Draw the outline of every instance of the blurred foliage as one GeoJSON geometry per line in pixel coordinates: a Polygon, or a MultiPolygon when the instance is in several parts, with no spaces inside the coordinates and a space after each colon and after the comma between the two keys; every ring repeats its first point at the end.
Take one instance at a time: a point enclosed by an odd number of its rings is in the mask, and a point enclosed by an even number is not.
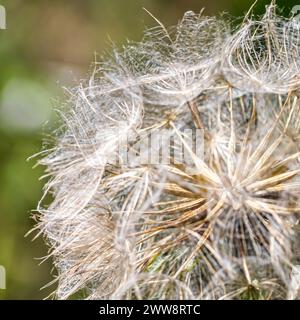
{"type": "MultiPolygon", "coordinates": [[[[7,13],[7,30],[0,30],[0,178],[0,264],[6,268],[7,276],[7,290],[0,290],[0,299],[37,299],[44,298],[54,289],[39,290],[51,280],[51,261],[40,264],[39,259],[47,254],[47,249],[41,238],[32,242],[33,235],[23,237],[34,225],[34,221],[30,219],[31,211],[35,208],[42,193],[43,182],[38,180],[42,173],[42,168],[32,169],[36,160],[26,161],[28,157],[40,151],[44,134],[44,123],[53,119],[52,109],[64,95],[62,87],[75,85],[87,73],[95,52],[103,53],[110,45],[112,39],[118,46],[128,38],[135,40],[140,39],[145,26],[152,26],[156,22],[141,8],[145,8],[167,25],[175,25],[186,10],[199,11],[204,6],[207,14],[215,14],[224,11],[239,17],[248,10],[254,0],[127,0],[7,0],[0,3],[5,6],[7,13]]],[[[300,1],[283,0],[277,2],[283,9],[284,14],[288,14],[293,6],[300,3],[300,1]]],[[[258,0],[255,11],[261,13],[268,1],[258,0]]]]}

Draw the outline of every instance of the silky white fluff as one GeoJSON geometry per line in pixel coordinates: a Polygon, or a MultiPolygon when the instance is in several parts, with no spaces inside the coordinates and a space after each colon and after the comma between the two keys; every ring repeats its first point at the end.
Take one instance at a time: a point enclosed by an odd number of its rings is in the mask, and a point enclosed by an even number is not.
{"type": "Polygon", "coordinates": [[[55,144],[39,162],[46,167],[46,176],[50,178],[45,187],[45,193],[38,207],[39,219],[38,228],[51,248],[51,256],[57,271],[55,298],[66,299],[74,295],[90,299],[119,298],[201,299],[258,298],[264,299],[297,297],[295,290],[291,293],[290,273],[298,257],[295,249],[299,211],[300,135],[299,112],[300,25],[298,20],[280,17],[276,13],[276,6],[273,2],[259,20],[250,11],[239,26],[233,28],[230,20],[223,17],[208,17],[187,12],[176,27],[167,29],[161,24],[147,31],[142,42],[128,42],[121,51],[115,49],[111,57],[96,65],[92,76],[71,91],[68,111],[61,110],[62,126],[56,136],[55,144]],[[118,148],[124,143],[124,137],[128,137],[128,148],[134,153],[134,144],[167,127],[173,139],[186,143],[182,129],[203,129],[205,143],[204,158],[197,158],[190,149],[190,155],[200,174],[191,174],[182,166],[173,164],[127,163],[118,148]],[[44,199],[48,193],[52,194],[53,202],[47,206],[44,199]]]}

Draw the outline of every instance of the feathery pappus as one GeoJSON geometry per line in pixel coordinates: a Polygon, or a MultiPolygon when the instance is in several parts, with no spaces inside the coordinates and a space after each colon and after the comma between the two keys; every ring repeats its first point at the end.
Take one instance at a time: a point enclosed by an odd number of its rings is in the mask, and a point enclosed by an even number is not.
{"type": "Polygon", "coordinates": [[[69,110],[61,110],[62,125],[51,148],[43,152],[39,164],[45,166],[48,179],[43,198],[38,206],[37,229],[45,238],[51,249],[50,255],[57,271],[55,298],[66,299],[75,295],[90,299],[300,299],[300,286],[292,275],[299,260],[299,241],[300,185],[300,20],[278,16],[276,4],[272,2],[262,17],[256,18],[251,9],[237,28],[226,16],[213,17],[187,12],[176,27],[167,28],[161,24],[145,32],[143,40],[139,43],[129,42],[120,50],[114,49],[112,57],[95,64],[94,71],[89,79],[70,91],[69,110]],[[54,199],[48,206],[44,199],[49,192],[54,199]],[[197,136],[201,141],[201,152],[196,152],[197,136]]]}

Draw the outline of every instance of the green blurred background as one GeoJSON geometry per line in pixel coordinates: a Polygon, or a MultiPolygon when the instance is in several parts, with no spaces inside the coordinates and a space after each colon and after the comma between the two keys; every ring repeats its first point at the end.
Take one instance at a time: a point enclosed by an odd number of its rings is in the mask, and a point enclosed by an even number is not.
{"type": "MultiPolygon", "coordinates": [[[[40,257],[47,255],[47,248],[41,238],[32,242],[32,236],[23,237],[35,225],[30,216],[31,211],[35,208],[42,193],[43,181],[39,181],[43,168],[32,169],[36,160],[26,161],[28,157],[40,151],[43,137],[54,118],[53,109],[64,97],[63,87],[73,86],[88,74],[95,52],[100,53],[109,48],[110,38],[119,46],[128,39],[139,40],[142,36],[142,32],[145,26],[152,26],[156,22],[141,8],[145,7],[148,10],[166,25],[175,25],[186,10],[198,11],[205,6],[207,15],[225,11],[239,17],[248,10],[254,0],[77,0],[0,0],[0,4],[6,8],[7,20],[7,30],[0,30],[0,264],[6,268],[7,276],[7,290],[0,290],[0,299],[44,299],[54,288],[40,289],[52,279],[51,261],[40,264],[40,257]]],[[[278,4],[284,9],[284,13],[288,15],[294,5],[300,4],[300,0],[279,0],[278,4]]],[[[260,14],[269,1],[259,0],[254,10],[260,14]]]]}

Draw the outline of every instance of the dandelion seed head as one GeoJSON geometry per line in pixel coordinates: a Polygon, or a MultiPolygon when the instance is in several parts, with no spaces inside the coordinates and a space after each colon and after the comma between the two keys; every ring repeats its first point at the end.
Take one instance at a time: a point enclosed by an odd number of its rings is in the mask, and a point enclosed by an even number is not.
{"type": "MultiPolygon", "coordinates": [[[[51,249],[50,255],[58,272],[56,298],[66,299],[82,292],[86,299],[122,298],[131,299],[280,299],[297,296],[295,283],[291,284],[290,273],[299,258],[297,249],[298,237],[300,170],[299,110],[300,26],[296,20],[284,18],[276,14],[276,5],[272,2],[260,19],[249,13],[238,27],[234,28],[227,17],[208,17],[188,11],[176,27],[166,28],[157,20],[158,26],[146,31],[143,39],[140,43],[129,42],[120,50],[114,48],[111,56],[103,62],[96,63],[94,71],[89,79],[70,91],[69,110],[60,111],[62,123],[54,145],[38,162],[46,167],[46,176],[49,180],[45,187],[45,193],[38,206],[39,220],[37,227],[44,236],[51,249]],[[151,138],[163,130],[173,142],[172,151],[164,163],[153,162],[137,146],[147,144],[151,138]],[[198,154],[188,145],[196,139],[183,132],[187,129],[203,131],[203,157],[198,154]],[[189,157],[189,164],[176,162],[175,154],[182,156],[183,150],[189,157]],[[50,192],[54,201],[47,206],[44,200],[50,192]]],[[[167,145],[156,143],[155,147],[161,154],[167,149],[167,145]]]]}

